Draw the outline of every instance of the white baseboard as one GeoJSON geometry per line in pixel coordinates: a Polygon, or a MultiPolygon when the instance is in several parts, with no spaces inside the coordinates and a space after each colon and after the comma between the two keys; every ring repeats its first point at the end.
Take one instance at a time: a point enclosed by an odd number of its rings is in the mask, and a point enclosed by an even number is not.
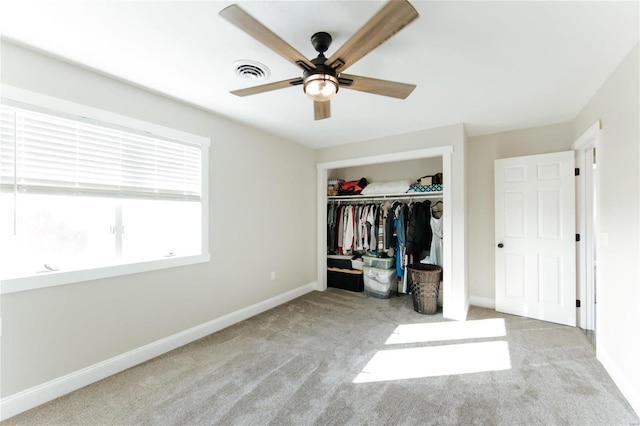
{"type": "Polygon", "coordinates": [[[317,289],[317,285],[315,281],[282,294],[215,319],[111,358],[101,362],[1,399],[0,404],[0,422],[35,407],[134,366],[237,323],[287,302],[317,289]]]}
{"type": "Polygon", "coordinates": [[[490,298],[486,298],[477,296],[469,296],[469,301],[470,305],[487,308],[491,309],[495,309],[495,300],[490,298]]]}
{"type": "Polygon", "coordinates": [[[629,380],[628,376],[622,373],[604,350],[600,349],[600,345],[596,347],[596,357],[601,363],[618,388],[634,410],[636,415],[640,416],[640,389],[629,380]]]}

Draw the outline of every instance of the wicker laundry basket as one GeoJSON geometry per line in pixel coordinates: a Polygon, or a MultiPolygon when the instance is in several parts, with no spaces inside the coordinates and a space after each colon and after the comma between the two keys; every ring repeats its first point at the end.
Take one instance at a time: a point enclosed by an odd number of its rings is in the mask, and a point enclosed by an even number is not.
{"type": "Polygon", "coordinates": [[[411,280],[411,289],[413,300],[414,310],[419,313],[432,315],[436,313],[437,309],[438,293],[442,268],[437,265],[417,263],[408,266],[411,280]]]}

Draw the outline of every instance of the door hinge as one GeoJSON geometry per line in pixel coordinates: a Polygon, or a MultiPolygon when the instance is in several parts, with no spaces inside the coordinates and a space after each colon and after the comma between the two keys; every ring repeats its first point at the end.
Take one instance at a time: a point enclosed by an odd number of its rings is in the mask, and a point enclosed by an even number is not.
{"type": "Polygon", "coordinates": [[[576,234],[575,236],[576,242],[580,242],[581,240],[580,234],[576,234]]]}
{"type": "Polygon", "coordinates": [[[581,306],[581,302],[578,298],[576,301],[576,308],[580,308],[581,306]]]}
{"type": "Polygon", "coordinates": [[[575,176],[579,176],[580,174],[580,170],[579,168],[575,168],[574,170],[575,176]]]}

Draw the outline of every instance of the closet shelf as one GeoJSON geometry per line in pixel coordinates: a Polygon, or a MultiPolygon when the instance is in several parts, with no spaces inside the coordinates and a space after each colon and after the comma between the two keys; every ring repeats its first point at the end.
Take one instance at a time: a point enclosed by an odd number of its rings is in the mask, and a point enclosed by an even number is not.
{"type": "Polygon", "coordinates": [[[370,200],[374,201],[378,200],[399,199],[431,199],[435,198],[440,199],[443,195],[443,191],[435,191],[433,192],[417,192],[411,193],[389,194],[363,195],[354,195],[332,196],[327,197],[328,201],[355,200],[370,200]]]}

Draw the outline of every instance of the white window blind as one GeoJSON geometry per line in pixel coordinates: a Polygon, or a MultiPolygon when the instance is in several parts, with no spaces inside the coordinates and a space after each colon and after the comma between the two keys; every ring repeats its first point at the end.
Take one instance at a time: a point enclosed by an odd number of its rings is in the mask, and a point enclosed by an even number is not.
{"type": "Polygon", "coordinates": [[[15,152],[14,148],[15,130],[15,112],[11,109],[0,105],[0,184],[2,189],[13,189],[12,185],[15,179],[14,173],[15,169],[15,152]]]}
{"type": "Polygon", "coordinates": [[[201,195],[201,147],[121,130],[5,105],[1,105],[0,176],[0,183],[3,191],[76,194],[139,198],[199,200],[201,195]]]}

